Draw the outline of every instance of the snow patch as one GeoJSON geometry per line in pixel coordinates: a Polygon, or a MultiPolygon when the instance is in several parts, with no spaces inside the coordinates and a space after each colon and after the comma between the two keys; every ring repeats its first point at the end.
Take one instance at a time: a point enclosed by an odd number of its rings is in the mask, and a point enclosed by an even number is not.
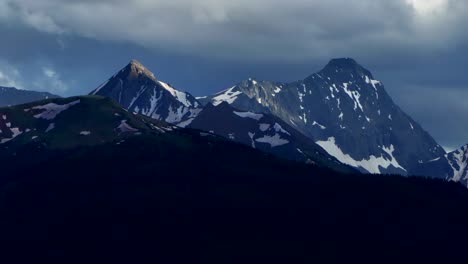
{"type": "Polygon", "coordinates": [[[386,152],[390,157],[390,161],[385,157],[376,157],[372,154],[368,159],[364,159],[359,161],[352,158],[349,154],[345,154],[339,147],[336,142],[334,137],[330,137],[327,141],[317,141],[316,144],[320,145],[324,149],[331,155],[338,159],[342,163],[358,168],[360,167],[363,168],[370,173],[377,174],[381,173],[381,168],[387,169],[391,166],[402,169],[406,171],[398,162],[393,155],[394,149],[395,151],[393,144],[389,147],[383,147],[382,150],[386,152]]]}
{"type": "Polygon", "coordinates": [[[169,123],[175,123],[180,122],[185,115],[189,110],[189,109],[183,106],[179,106],[176,110],[176,111],[173,110],[172,105],[170,105],[168,111],[168,115],[165,121],[169,123]]]}
{"type": "MultiPolygon", "coordinates": [[[[162,93],[159,93],[159,96],[157,96],[157,92],[156,89],[153,89],[153,93],[150,98],[150,103],[149,108],[147,108],[141,109],[141,114],[145,115],[146,116],[150,116],[154,119],[153,115],[154,115],[156,111],[158,106],[159,106],[158,103],[161,99],[162,97],[162,93]]],[[[159,119],[159,115],[158,118],[154,118],[157,119],[159,119]]]]}
{"type": "Polygon", "coordinates": [[[45,131],[47,134],[49,132],[55,128],[55,123],[50,123],[46,130],[45,131]]]}
{"type": "Polygon", "coordinates": [[[10,128],[10,130],[12,134],[11,138],[5,138],[0,140],[0,144],[2,144],[12,140],[18,136],[22,134],[22,133],[19,128],[15,127],[16,128],[10,128]]]}
{"type": "Polygon", "coordinates": [[[272,148],[284,145],[289,143],[289,141],[285,139],[282,139],[279,134],[275,134],[274,136],[265,136],[261,138],[258,138],[254,141],[261,143],[265,143],[270,144],[272,148]]]}
{"type": "Polygon", "coordinates": [[[240,91],[235,91],[233,90],[237,87],[235,86],[228,89],[217,94],[216,95],[214,98],[213,96],[212,103],[215,107],[223,102],[227,102],[228,104],[232,104],[238,97],[238,96],[242,94],[242,92],[240,91]]]}
{"type": "MultiPolygon", "coordinates": [[[[133,105],[144,92],[147,88],[147,86],[146,85],[142,85],[134,98],[133,97],[128,107],[128,109],[131,109],[133,105]]],[[[138,112],[137,106],[135,109],[136,112],[138,112]]]]}
{"type": "Polygon", "coordinates": [[[57,104],[53,103],[49,103],[45,105],[32,107],[34,108],[31,109],[38,110],[44,110],[42,113],[34,115],[35,118],[37,118],[49,120],[55,119],[57,115],[58,115],[64,111],[75,105],[80,103],[80,100],[77,100],[70,103],[62,105],[57,104]]]}
{"type": "Polygon", "coordinates": [[[343,83],[343,86],[344,90],[353,101],[354,103],[354,110],[357,110],[358,106],[360,108],[362,112],[364,112],[363,107],[360,101],[360,97],[361,97],[360,93],[357,91],[352,91],[348,89],[349,85],[349,83],[343,83]]]}
{"type": "Polygon", "coordinates": [[[259,124],[259,129],[263,132],[267,131],[270,127],[272,125],[268,124],[259,124]]]}
{"type": "Polygon", "coordinates": [[[119,129],[121,133],[132,132],[138,132],[139,130],[132,127],[128,124],[127,125],[127,120],[121,120],[121,124],[117,127],[118,131],[119,129]]]}
{"type": "Polygon", "coordinates": [[[290,135],[290,133],[285,130],[277,123],[275,123],[274,128],[276,132],[281,132],[285,134],[290,135]]]}
{"type": "Polygon", "coordinates": [[[251,144],[252,148],[256,148],[255,142],[254,139],[255,133],[248,132],[248,134],[251,140],[251,144]]]}
{"type": "Polygon", "coordinates": [[[238,116],[244,118],[250,118],[258,121],[259,120],[262,118],[263,118],[263,114],[258,114],[250,112],[240,112],[234,111],[233,113],[238,116]]]}
{"type": "Polygon", "coordinates": [[[325,130],[326,128],[326,127],[315,121],[314,121],[312,125],[314,126],[318,126],[320,129],[325,130]]]}
{"type": "Polygon", "coordinates": [[[166,90],[170,92],[170,94],[185,106],[188,107],[196,107],[199,105],[194,105],[189,101],[187,97],[187,93],[179,91],[175,89],[168,84],[161,81],[158,81],[159,84],[166,90]]]}
{"type": "Polygon", "coordinates": [[[453,170],[453,176],[451,180],[456,182],[460,182],[462,180],[467,180],[468,178],[468,146],[465,146],[465,147],[452,153],[452,158],[448,160],[450,165],[453,170]]]}

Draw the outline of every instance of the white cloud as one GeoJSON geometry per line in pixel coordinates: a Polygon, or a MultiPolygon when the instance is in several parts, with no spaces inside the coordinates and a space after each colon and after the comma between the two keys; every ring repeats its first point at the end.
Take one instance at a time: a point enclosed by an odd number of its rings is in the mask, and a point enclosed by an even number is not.
{"type": "Polygon", "coordinates": [[[43,68],[43,71],[44,75],[48,77],[49,78],[53,78],[58,74],[55,71],[49,68],[43,68]]]}
{"type": "Polygon", "coordinates": [[[415,10],[419,15],[424,16],[429,16],[439,12],[443,12],[447,7],[449,1],[445,0],[406,0],[408,4],[409,4],[414,7],[415,10]]]}
{"type": "Polygon", "coordinates": [[[43,75],[38,77],[34,82],[34,86],[38,89],[42,90],[45,89],[53,93],[63,94],[64,93],[69,89],[68,85],[62,80],[60,75],[53,69],[48,67],[44,67],[42,70],[43,75]]]}
{"type": "Polygon", "coordinates": [[[4,63],[0,62],[0,86],[11,87],[19,88],[19,89],[23,88],[22,83],[21,85],[20,76],[21,78],[19,71],[15,68],[8,65],[4,63]]]}

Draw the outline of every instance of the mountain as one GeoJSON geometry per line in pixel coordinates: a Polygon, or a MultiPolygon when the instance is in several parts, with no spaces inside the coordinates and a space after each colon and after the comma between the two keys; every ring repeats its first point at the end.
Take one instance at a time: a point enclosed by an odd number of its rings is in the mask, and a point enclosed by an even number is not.
{"type": "Polygon", "coordinates": [[[0,108],[0,166],[2,170],[2,174],[45,161],[56,155],[56,151],[71,149],[88,146],[95,146],[110,142],[119,144],[131,136],[158,135],[169,133],[174,134],[179,133],[173,125],[128,112],[109,98],[97,96],[79,96],[81,97],[61,98],[51,99],[4,108],[0,108]]]}
{"type": "Polygon", "coordinates": [[[425,162],[445,154],[443,148],[415,121],[396,105],[385,90],[382,82],[375,80],[371,72],[360,65],[353,59],[332,59],[321,71],[302,80],[289,83],[283,83],[268,81],[258,81],[251,79],[242,82],[226,90],[211,96],[198,99],[203,103],[210,102],[215,105],[226,102],[239,109],[245,111],[263,112],[273,114],[311,139],[340,161],[369,173],[396,173],[404,175],[411,174],[421,162],[425,162]]]}
{"type": "Polygon", "coordinates": [[[208,104],[186,127],[207,131],[224,137],[262,151],[274,154],[279,157],[291,160],[316,164],[323,167],[328,167],[339,171],[351,173],[355,171],[340,162],[330,155],[319,146],[290,126],[278,118],[271,115],[240,111],[233,108],[227,102],[223,102],[216,106],[208,104]]]}
{"type": "Polygon", "coordinates": [[[34,91],[22,90],[11,87],[0,87],[0,107],[7,106],[22,104],[35,101],[52,98],[57,98],[60,96],[55,95],[45,92],[38,92],[34,91]]]}
{"type": "Polygon", "coordinates": [[[128,135],[139,134],[150,132],[163,132],[167,130],[172,130],[171,125],[147,118],[140,117],[125,110],[110,99],[98,96],[82,96],[76,97],[51,99],[5,108],[0,108],[0,149],[10,149],[16,146],[23,146],[34,142],[52,148],[61,149],[87,145],[95,145],[120,139],[128,135]]]}
{"type": "MultiPolygon", "coordinates": [[[[179,127],[126,110],[110,98],[93,95],[45,100],[0,109],[0,252],[3,261],[13,257],[15,263],[51,262],[51,258],[61,263],[80,262],[95,258],[114,263],[210,263],[278,263],[319,262],[323,259],[349,262],[351,256],[370,258],[375,262],[375,256],[414,256],[418,259],[432,259],[434,253],[446,260],[464,255],[468,233],[456,223],[468,222],[468,190],[459,184],[438,179],[392,176],[378,177],[356,173],[342,173],[320,166],[287,160],[200,130],[179,127]]],[[[301,142],[301,135],[293,131],[286,123],[268,115],[233,109],[225,102],[216,106],[207,106],[191,124],[201,123],[207,114],[207,120],[224,121],[209,116],[221,111],[226,123],[234,122],[234,133],[246,134],[244,127],[259,134],[254,143],[264,149],[288,140],[301,142]]],[[[303,152],[313,157],[315,145],[304,143],[303,152]]],[[[219,128],[230,129],[229,124],[221,124],[219,128]]],[[[290,153],[295,146],[291,144],[285,151],[290,153]]]]}
{"type": "MultiPolygon", "coordinates": [[[[26,263],[75,262],[84,263],[90,259],[113,263],[320,263],[325,259],[329,262],[344,263],[354,259],[369,259],[370,264],[380,260],[415,258],[430,263],[465,258],[467,231],[458,224],[468,222],[468,190],[459,184],[414,177],[382,176],[338,173],[324,168],[280,159],[245,146],[197,131],[182,129],[152,134],[145,126],[139,115],[116,116],[105,114],[113,123],[107,127],[114,129],[124,120],[130,126],[144,132],[141,136],[132,131],[126,138],[100,144],[57,149],[31,147],[22,151],[10,144],[10,151],[15,153],[15,159],[0,158],[0,250],[3,262],[26,263]],[[5,165],[20,159],[14,172],[5,172],[5,165]]],[[[80,107],[81,101],[59,114],[53,119],[59,129],[59,119],[71,118],[74,107],[80,107]]],[[[76,134],[86,127],[81,123],[94,116],[75,116],[76,134]]]]}
{"type": "Polygon", "coordinates": [[[442,178],[450,181],[459,182],[468,187],[468,145],[466,145],[457,150],[434,159],[426,162],[421,163],[418,168],[414,174],[442,178]]]}
{"type": "Polygon", "coordinates": [[[177,90],[170,85],[157,79],[154,74],[138,61],[132,60],[129,64],[108,80],[92,92],[91,95],[98,95],[112,98],[129,111],[138,113],[158,120],[162,120],[171,123],[178,123],[194,116],[200,111],[201,106],[197,100],[191,94],[177,90]]]}

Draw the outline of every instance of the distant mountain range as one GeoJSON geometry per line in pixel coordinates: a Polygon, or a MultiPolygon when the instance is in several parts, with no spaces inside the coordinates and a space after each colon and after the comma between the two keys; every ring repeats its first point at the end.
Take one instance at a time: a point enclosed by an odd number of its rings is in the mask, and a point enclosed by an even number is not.
{"type": "Polygon", "coordinates": [[[420,260],[436,255],[445,259],[464,257],[468,232],[458,224],[468,222],[468,190],[457,184],[424,178],[354,174],[344,174],[322,167],[280,159],[249,147],[206,132],[180,128],[125,111],[110,100],[100,97],[76,97],[68,99],[45,101],[18,107],[0,109],[7,119],[0,121],[8,139],[21,134],[0,145],[0,236],[2,260],[11,259],[16,263],[47,262],[51,259],[66,263],[71,259],[85,263],[90,259],[100,259],[114,263],[259,263],[311,263],[327,261],[345,263],[358,254],[375,261],[375,256],[403,256],[406,260],[409,254],[420,260]]]}
{"type": "MultiPolygon", "coordinates": [[[[397,106],[386,92],[382,82],[375,79],[370,71],[361,66],[353,59],[332,59],[321,71],[302,80],[289,83],[248,79],[228,89],[210,96],[196,98],[189,93],[178,90],[169,84],[157,79],[155,75],[139,62],[134,60],[93,91],[91,95],[111,98],[131,113],[170,123],[176,126],[199,129],[254,148],[288,159],[317,164],[341,170],[349,170],[348,165],[365,173],[384,173],[406,175],[418,174],[463,182],[466,177],[466,160],[461,157],[463,150],[447,154],[442,148],[420,125],[397,106]]],[[[7,127],[5,122],[2,129],[2,143],[10,141],[27,130],[39,129],[33,125],[23,128],[7,127]]],[[[46,97],[54,95],[38,93],[46,97]]],[[[74,139],[70,142],[82,144],[74,139]]],[[[80,132],[86,133],[91,127],[80,132]]],[[[88,140],[94,136],[88,136],[88,140]]]]}
{"type": "Polygon", "coordinates": [[[17,89],[13,87],[4,87],[0,86],[0,107],[6,106],[10,106],[15,105],[27,103],[40,100],[60,97],[46,92],[40,92],[24,90],[17,89]]]}
{"type": "MultiPolygon", "coordinates": [[[[210,104],[217,106],[225,102],[240,111],[276,116],[291,128],[301,133],[314,143],[319,145],[342,163],[352,166],[366,173],[393,173],[408,175],[418,168],[420,164],[434,159],[445,154],[443,148],[415,121],[401,110],[392,100],[385,90],[382,82],[376,80],[370,72],[352,59],[334,59],[322,70],[300,81],[285,83],[269,81],[246,80],[226,90],[210,96],[196,98],[188,93],[179,91],[167,84],[156,79],[155,75],[138,62],[133,61],[92,93],[112,98],[131,111],[186,127],[192,123],[203,109],[202,105],[210,104]]],[[[232,137],[231,133],[219,133],[227,138],[243,138],[242,143],[252,145],[247,139],[259,130],[250,131],[246,128],[238,128],[243,131],[232,137]]],[[[191,125],[206,130],[213,126],[217,126],[219,131],[228,131],[229,122],[213,122],[212,126],[205,116],[203,124],[191,125]],[[219,129],[220,124],[226,124],[225,129],[219,129]]],[[[216,114],[217,120],[231,120],[233,115],[223,116],[216,114]]]]}
{"type": "MultiPolygon", "coordinates": [[[[157,120],[126,110],[109,98],[94,95],[77,97],[51,99],[0,109],[0,151],[4,156],[0,156],[4,161],[10,158],[22,162],[17,153],[23,150],[27,151],[32,148],[46,149],[69,149],[85,146],[95,146],[100,144],[122,140],[130,136],[140,136],[145,134],[178,133],[194,133],[199,136],[212,137],[218,137],[217,135],[203,132],[186,132],[190,129],[183,129],[162,121],[157,120]]],[[[258,144],[258,149],[275,154],[281,157],[315,164],[322,167],[329,167],[342,172],[355,173],[354,169],[342,164],[318,146],[276,118],[260,115],[259,120],[248,118],[249,112],[243,118],[243,113],[239,113],[237,125],[239,129],[244,131],[253,125],[258,130],[257,134],[252,136],[247,145],[258,144]],[[284,130],[280,124],[284,126],[288,131],[284,130]],[[249,120],[255,123],[249,125],[249,120]],[[263,132],[263,137],[259,134],[263,132]]],[[[204,118],[209,117],[211,122],[224,121],[212,119],[212,112],[207,106],[196,120],[194,128],[202,129],[207,128],[204,124],[204,118]]],[[[228,111],[234,111],[228,104],[224,104],[228,111]]],[[[221,107],[212,107],[218,113],[221,107]]],[[[4,166],[9,166],[16,163],[10,162],[4,166]]],[[[244,143],[239,136],[237,142],[244,143]]],[[[228,113],[221,111],[224,118],[228,113]]]]}
{"type": "Polygon", "coordinates": [[[263,81],[248,80],[220,93],[198,99],[159,80],[139,62],[133,61],[90,95],[65,98],[53,98],[0,108],[0,234],[2,260],[11,254],[18,263],[35,263],[43,257],[66,257],[110,260],[114,262],[186,262],[245,263],[245,257],[256,262],[319,262],[323,259],[347,262],[351,254],[388,256],[400,253],[407,259],[410,254],[431,259],[431,255],[444,256],[443,260],[464,255],[467,233],[459,224],[468,221],[468,190],[454,181],[467,185],[467,146],[448,154],[413,120],[394,104],[379,82],[352,59],[332,60],[324,70],[301,81],[287,84],[263,81]],[[371,175],[363,174],[358,171],[428,176],[436,178],[371,175]]]}

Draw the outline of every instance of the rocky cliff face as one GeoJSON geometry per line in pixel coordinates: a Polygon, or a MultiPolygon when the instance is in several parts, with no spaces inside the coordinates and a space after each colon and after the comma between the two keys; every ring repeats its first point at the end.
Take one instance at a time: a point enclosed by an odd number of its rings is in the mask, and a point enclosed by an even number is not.
{"type": "Polygon", "coordinates": [[[418,167],[414,172],[414,174],[434,177],[456,182],[459,182],[468,187],[468,144],[459,149],[450,153],[441,156],[429,161],[420,163],[418,167]]]}
{"type": "Polygon", "coordinates": [[[406,175],[416,168],[418,164],[434,159],[446,153],[422,127],[398,107],[384,89],[383,83],[375,79],[371,73],[352,59],[334,59],[320,71],[302,80],[290,83],[283,83],[267,81],[246,80],[227,90],[206,98],[203,102],[210,102],[216,105],[222,102],[226,102],[239,109],[247,111],[261,111],[270,113],[278,117],[310,138],[343,163],[359,168],[362,172],[377,173],[396,173],[406,175]]]}
{"type": "Polygon", "coordinates": [[[250,112],[252,111],[241,111],[234,108],[227,103],[224,102],[216,106],[208,104],[201,112],[187,127],[207,131],[222,136],[231,140],[277,156],[286,159],[315,164],[322,167],[328,167],[338,171],[349,173],[358,172],[350,167],[343,164],[329,154],[319,146],[302,134],[280,119],[269,114],[250,112]]]}
{"type": "Polygon", "coordinates": [[[197,100],[191,94],[177,90],[170,85],[157,79],[154,74],[141,64],[140,62],[133,60],[128,65],[91,93],[93,95],[99,95],[112,98],[129,111],[135,112],[156,119],[176,124],[194,116],[200,111],[201,106],[197,100]]]}

